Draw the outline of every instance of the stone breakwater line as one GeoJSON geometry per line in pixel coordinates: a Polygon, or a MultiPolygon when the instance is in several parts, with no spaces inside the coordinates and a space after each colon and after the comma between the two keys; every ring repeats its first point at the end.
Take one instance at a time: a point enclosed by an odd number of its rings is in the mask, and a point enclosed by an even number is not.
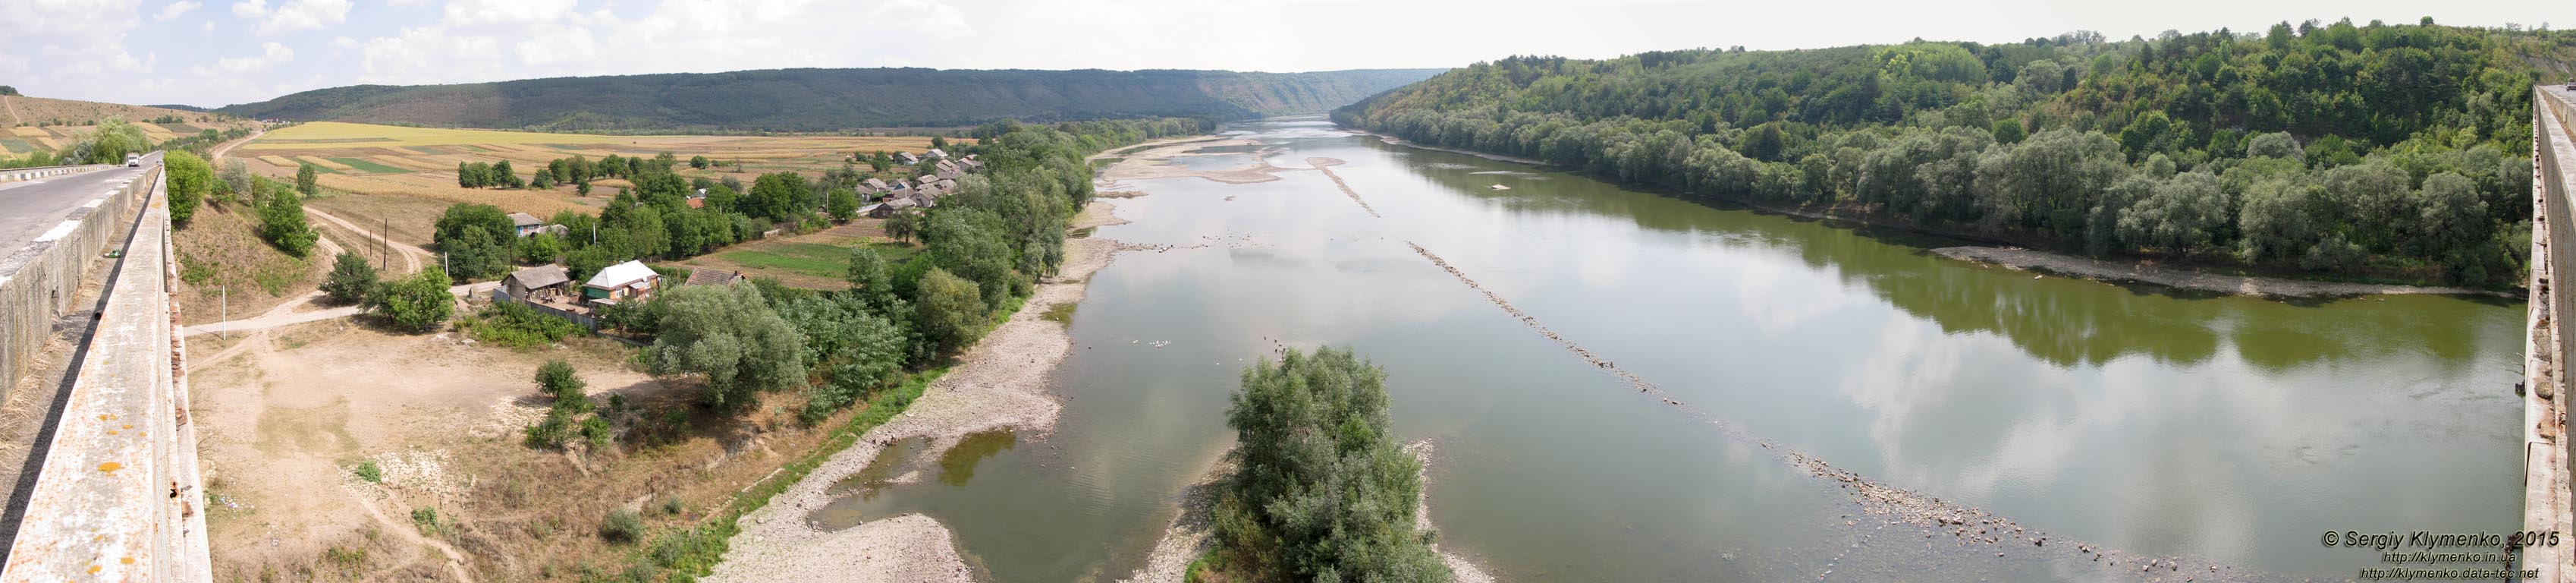
{"type": "Polygon", "coordinates": [[[2200,561],[2189,575],[2185,575],[2183,558],[2140,555],[2110,550],[2075,541],[2052,541],[2046,534],[1983,510],[1873,481],[1855,472],[1841,469],[1820,458],[1784,447],[1775,441],[1753,435],[1734,422],[1683,403],[1641,376],[1627,371],[1556,332],[1466,275],[1463,271],[1418,244],[1408,241],[1407,246],[1537,333],[1555,342],[1585,361],[1614,375],[1641,393],[1652,395],[1686,416],[1710,426],[1726,438],[1758,446],[1807,474],[1832,481],[1866,512],[1893,518],[1882,526],[1908,524],[1922,528],[1926,539],[1948,533],[1962,549],[1981,545],[1996,550],[1997,558],[2007,556],[2003,549],[2029,545],[2024,552],[2064,553],[2069,549],[2106,569],[2136,568],[2138,574],[2187,577],[2186,581],[2237,581],[2258,579],[2242,571],[2200,561]]]}
{"type": "Polygon", "coordinates": [[[1306,160],[1310,165],[1328,177],[1350,198],[1358,204],[1374,218],[1383,218],[1340,177],[1330,170],[1330,166],[1343,163],[1343,161],[1334,158],[1316,157],[1311,157],[1306,160]]]}
{"type": "Polygon", "coordinates": [[[1618,377],[1641,392],[1657,395],[1669,404],[1680,404],[1650,381],[1618,367],[1613,363],[1600,357],[1549,328],[1535,318],[1521,311],[1499,295],[1485,288],[1448,262],[1419,245],[1408,241],[1407,245],[1420,255],[1447,272],[1466,285],[1485,296],[1488,300],[1541,335],[1556,342],[1585,361],[1618,377]]]}

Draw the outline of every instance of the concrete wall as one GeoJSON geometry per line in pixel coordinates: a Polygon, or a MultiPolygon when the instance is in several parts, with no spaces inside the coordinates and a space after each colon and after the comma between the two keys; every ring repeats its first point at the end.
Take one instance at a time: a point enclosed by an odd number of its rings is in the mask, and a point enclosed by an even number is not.
{"type": "MultiPolygon", "coordinates": [[[[2533,110],[2534,218],[2525,372],[2523,434],[2525,530],[2576,536],[2576,522],[2571,522],[2576,492],[2570,490],[2569,461],[2576,458],[2576,439],[2568,439],[2565,415],[2572,398],[2566,369],[2576,348],[2567,341],[2563,328],[2567,318],[2576,315],[2576,295],[2561,289],[2563,276],[2576,273],[2576,256],[2553,249],[2556,242],[2576,240],[2576,190],[2568,180],[2576,177],[2576,139],[2576,105],[2548,86],[2535,89],[2533,110]]],[[[2576,555],[2566,546],[2535,546],[2522,549],[2518,567],[2537,571],[2536,581],[2565,581],[2576,574],[2576,555]]]]}
{"type": "Polygon", "coordinates": [[[110,237],[135,218],[138,202],[148,194],[153,180],[137,180],[126,187],[91,203],[91,207],[75,210],[66,222],[78,222],[77,226],[53,238],[36,241],[0,256],[0,399],[6,399],[9,388],[25,373],[28,360],[51,334],[50,325],[70,308],[90,260],[119,242],[110,237]]]}
{"type": "Polygon", "coordinates": [[[182,351],[170,295],[176,275],[171,255],[169,214],[157,169],[135,184],[146,186],[143,213],[126,245],[105,305],[56,428],[0,582],[69,581],[207,581],[211,579],[203,519],[204,500],[192,426],[188,421],[182,351]]]}
{"type": "Polygon", "coordinates": [[[61,166],[0,170],[0,183],[28,180],[48,177],[65,175],[112,167],[104,165],[82,165],[80,166],[61,166]]]}

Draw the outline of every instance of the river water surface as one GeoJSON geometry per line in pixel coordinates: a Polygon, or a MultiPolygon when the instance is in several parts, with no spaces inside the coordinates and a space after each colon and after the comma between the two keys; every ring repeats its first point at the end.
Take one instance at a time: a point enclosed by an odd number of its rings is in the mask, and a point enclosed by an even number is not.
{"type": "MultiPolygon", "coordinates": [[[[1125,252],[1095,276],[1070,328],[1076,349],[1056,375],[1065,413],[1052,434],[983,434],[936,458],[892,447],[885,463],[921,468],[926,480],[847,495],[816,515],[833,526],[917,511],[944,521],[988,581],[1114,580],[1135,570],[1174,512],[1174,497],[1231,445],[1221,414],[1243,368],[1280,347],[1351,346],[1386,369],[1398,437],[1436,441],[1427,491],[1441,541],[1510,581],[1905,580],[2097,579],[2127,573],[2072,550],[2073,543],[2224,568],[2235,577],[2344,578],[2379,564],[2377,553],[2320,545],[2323,531],[2508,531],[2518,525],[2519,305],[2451,297],[2391,296],[2290,303],[2069,280],[1944,259],[1923,250],[1950,242],[1691,203],[1511,163],[1387,145],[1313,119],[1278,119],[1226,128],[1269,145],[1279,181],[1240,185],[1178,177],[1125,184],[1150,196],[1114,201],[1130,224],[1100,228],[1096,236],[1181,248],[1125,252]],[[1993,513],[2051,537],[2048,546],[1976,543],[1868,511],[1844,489],[1710,423],[1707,417],[1877,482],[1993,513]],[[1407,246],[1416,243],[1573,342],[1658,386],[1684,407],[1648,395],[1543,337],[1407,246]],[[1373,217],[1305,161],[1312,156],[1346,161],[1331,168],[1381,216],[1373,217]]],[[[1236,150],[1188,166],[1240,167],[1262,154],[1236,150]]]]}

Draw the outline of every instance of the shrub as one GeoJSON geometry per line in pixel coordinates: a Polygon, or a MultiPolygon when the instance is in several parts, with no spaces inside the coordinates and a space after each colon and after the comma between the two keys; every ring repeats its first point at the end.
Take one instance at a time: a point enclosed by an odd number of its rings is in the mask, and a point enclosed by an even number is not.
{"type": "Polygon", "coordinates": [[[354,474],[359,478],[370,483],[382,483],[382,473],[380,467],[372,460],[360,461],[354,469],[354,474]]]}
{"type": "Polygon", "coordinates": [[[377,271],[364,257],[356,253],[343,251],[336,259],[331,273],[321,287],[321,291],[334,300],[346,303],[361,303],[375,292],[380,283],[377,271]]]}
{"type": "Polygon", "coordinates": [[[645,529],[640,514],[620,508],[609,511],[604,518],[599,530],[600,536],[605,540],[618,543],[631,543],[641,540],[645,529]]]}
{"type": "Polygon", "coordinates": [[[399,329],[416,332],[426,332],[434,330],[445,323],[454,311],[454,297],[448,293],[448,278],[442,269],[431,267],[384,285],[383,293],[375,294],[368,307],[369,311],[384,317],[399,329]]]}
{"type": "Polygon", "coordinates": [[[512,301],[501,301],[489,305],[466,323],[476,340],[516,348],[531,348],[547,346],[586,332],[582,326],[567,319],[541,312],[523,303],[512,301]]]}

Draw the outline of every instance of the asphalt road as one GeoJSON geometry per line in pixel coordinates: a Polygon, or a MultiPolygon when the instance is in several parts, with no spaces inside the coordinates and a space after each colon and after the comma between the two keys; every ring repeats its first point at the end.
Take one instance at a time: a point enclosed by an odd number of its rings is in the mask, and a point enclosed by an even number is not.
{"type": "Polygon", "coordinates": [[[5,256],[22,248],[62,223],[77,209],[112,192],[124,184],[142,176],[143,172],[161,161],[158,153],[144,157],[142,168],[117,167],[29,181],[0,183],[0,256],[5,256]]]}

